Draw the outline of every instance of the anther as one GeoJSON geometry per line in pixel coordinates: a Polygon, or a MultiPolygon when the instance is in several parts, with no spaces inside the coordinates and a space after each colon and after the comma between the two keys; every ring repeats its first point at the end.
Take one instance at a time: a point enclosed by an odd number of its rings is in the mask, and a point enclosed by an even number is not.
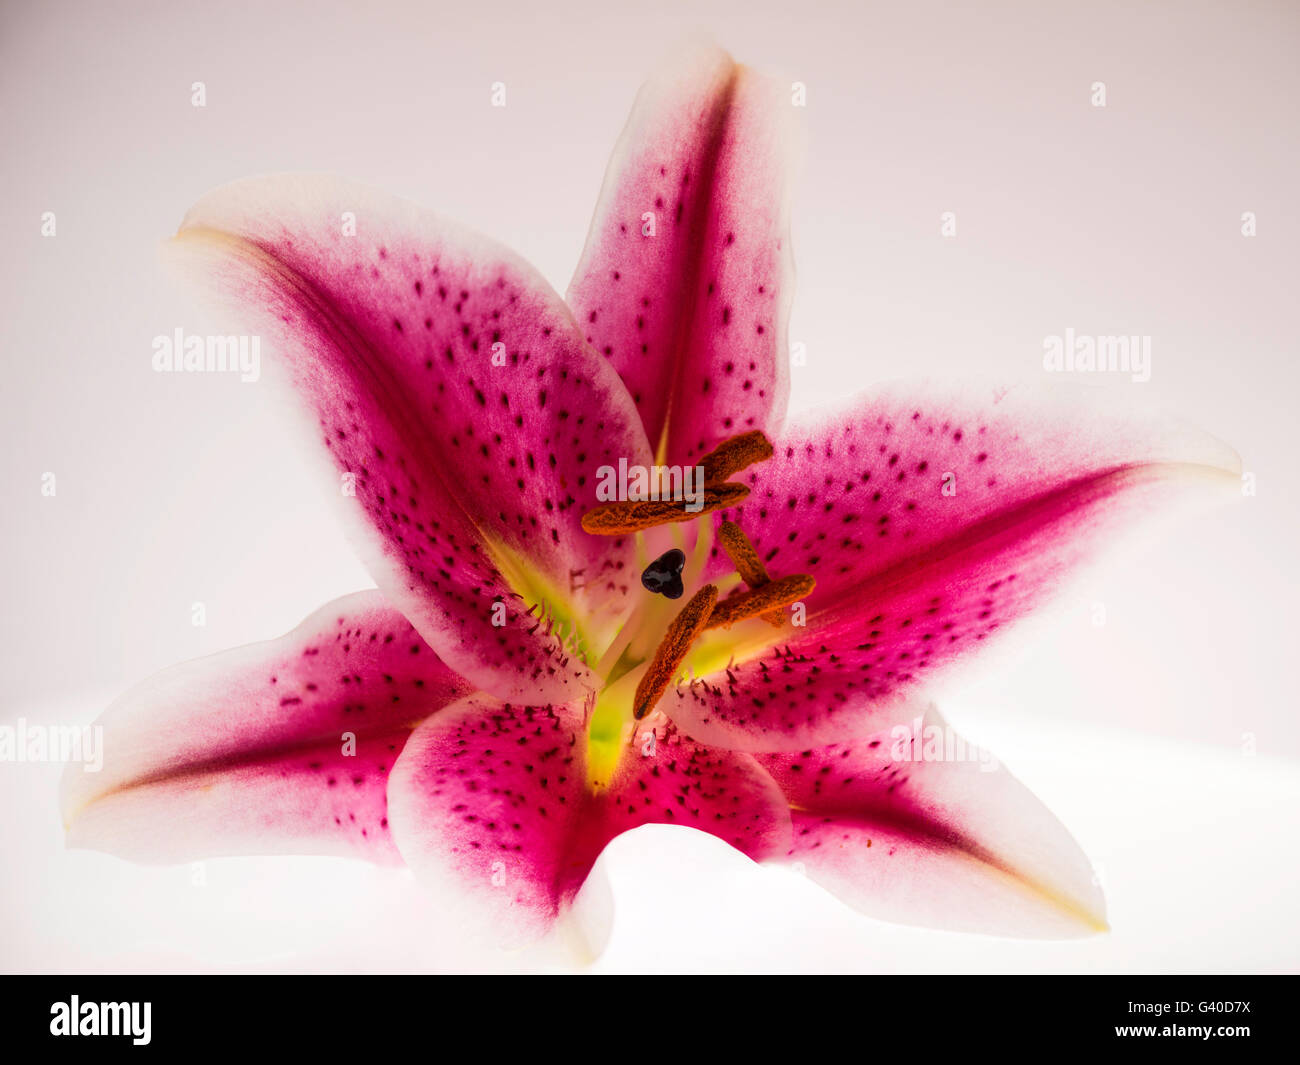
{"type": "Polygon", "coordinates": [[[633,710],[635,720],[643,719],[658,702],[677,673],[694,640],[707,626],[718,599],[717,585],[706,584],[697,591],[670,624],[647,670],[638,684],[634,695],[633,710]]]}
{"type": "Polygon", "coordinates": [[[610,536],[624,535],[665,524],[692,521],[702,514],[736,505],[748,496],[750,488],[737,484],[721,484],[703,489],[701,504],[695,510],[688,509],[688,500],[660,500],[618,501],[601,504],[583,514],[581,520],[582,528],[590,534],[610,536]]]}
{"type": "Polygon", "coordinates": [[[754,430],[727,439],[701,458],[699,465],[704,469],[704,482],[707,487],[720,484],[736,473],[755,463],[767,460],[773,453],[773,446],[761,431],[754,430]]]}
{"type": "Polygon", "coordinates": [[[706,628],[729,627],[739,621],[787,606],[807,596],[815,587],[815,580],[810,574],[798,574],[777,579],[761,587],[746,592],[734,594],[716,604],[707,620],[706,628]]]}
{"type": "MultiPolygon", "coordinates": [[[[760,588],[770,583],[770,578],[763,563],[752,544],[739,525],[729,521],[723,523],[718,531],[718,539],[744,582],[751,590],[760,588]]],[[[772,611],[763,615],[764,619],[776,627],[780,627],[784,621],[784,615],[778,611],[772,611]]]]}

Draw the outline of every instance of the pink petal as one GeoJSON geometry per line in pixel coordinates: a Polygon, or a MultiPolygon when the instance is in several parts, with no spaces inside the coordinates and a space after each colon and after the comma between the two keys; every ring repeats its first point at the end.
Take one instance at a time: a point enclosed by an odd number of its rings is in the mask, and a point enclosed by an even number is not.
{"type": "Polygon", "coordinates": [[[786,337],[792,266],[788,236],[787,165],[791,102],[782,90],[735,63],[722,51],[708,48],[644,86],[610,163],[585,251],[566,295],[590,343],[616,366],[641,411],[650,441],[672,463],[697,458],[724,438],[757,427],[774,435],[784,418],[788,388],[786,337]],[[645,215],[654,215],[654,236],[644,235],[645,215]]]}
{"type": "Polygon", "coordinates": [[[1106,930],[1105,903],[1088,860],[1064,826],[989,753],[964,742],[932,708],[863,738],[795,754],[760,755],[759,759],[777,779],[794,809],[794,845],[789,856],[813,879],[862,912],[884,920],[954,930],[1016,936],[1062,938],[1106,930]]]}
{"type": "Polygon", "coordinates": [[[104,768],[95,774],[72,764],[63,777],[63,806],[68,845],[105,851],[136,861],[165,862],[234,854],[293,853],[351,855],[385,863],[400,861],[389,834],[386,792],[388,776],[414,724],[471,688],[435,656],[406,620],[376,592],[362,592],[328,604],[283,638],[215,655],[165,670],[118,699],[95,724],[103,729],[104,768]]]}
{"type": "Polygon", "coordinates": [[[569,907],[607,843],[622,832],[649,823],[684,825],[714,834],[756,860],[784,854],[790,845],[788,813],[777,788],[751,757],[707,749],[682,736],[661,718],[658,728],[644,727],[627,749],[608,788],[593,792],[587,778],[586,713],[574,706],[529,707],[503,704],[479,693],[429,720],[413,734],[393,773],[389,790],[394,835],[403,857],[446,906],[459,908],[458,919],[503,943],[520,944],[543,937],[569,907]]]}
{"type": "MultiPolygon", "coordinates": [[[[786,433],[769,462],[752,467],[740,478],[753,487],[748,500],[729,516],[740,522],[773,576],[811,572],[818,584],[805,603],[807,624],[775,630],[755,620],[732,635],[743,644],[730,668],[670,693],[662,708],[700,741],[746,750],[796,750],[871,727],[871,717],[1036,607],[1073,567],[1106,544],[1120,517],[1140,506],[1154,513],[1167,498],[1160,490],[1181,474],[1202,475],[1221,484],[1236,484],[1237,459],[1219,443],[1174,427],[1134,430],[1064,398],[1056,405],[1003,393],[984,405],[884,395],[863,401],[846,416],[786,433]]],[[[714,556],[714,574],[730,569],[726,557],[714,556]]]]}
{"type": "Polygon", "coordinates": [[[611,615],[638,584],[630,542],[589,536],[580,529],[580,513],[596,503],[597,468],[605,464],[649,462],[648,446],[633,404],[611,367],[587,347],[566,306],[530,267],[500,247],[416,207],[355,185],[318,177],[286,176],[240,182],[212,193],[190,210],[172,247],[205,283],[239,306],[245,325],[267,333],[309,409],[334,466],[355,477],[355,500],[345,496],[379,587],[448,663],[482,689],[533,698],[578,695],[589,678],[579,659],[525,608],[547,609],[566,636],[591,637],[583,625],[602,605],[611,615]],[[344,235],[346,220],[354,220],[356,235],[344,235]]]}

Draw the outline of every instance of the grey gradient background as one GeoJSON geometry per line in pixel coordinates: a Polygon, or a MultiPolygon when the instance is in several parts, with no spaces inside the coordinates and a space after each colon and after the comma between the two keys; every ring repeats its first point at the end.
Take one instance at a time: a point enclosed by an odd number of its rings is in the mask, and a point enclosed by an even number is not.
{"type": "MultiPolygon", "coordinates": [[[[1107,832],[1132,821],[1156,826],[1111,860],[1150,907],[1193,877],[1236,876],[1185,905],[1211,932],[1206,954],[1177,939],[1179,907],[1148,937],[1056,951],[876,927],[796,885],[673,837],[675,869],[712,862],[746,891],[768,949],[709,910],[689,956],[698,967],[928,967],[1296,967],[1294,813],[1300,734],[1295,692],[1298,503],[1296,446],[1300,6],[1284,3],[1013,4],[695,3],[6,3],[0,9],[0,232],[0,419],[2,720],[88,721],[112,696],[169,663],[282,633],[327,599],[370,584],[334,520],[331,484],[315,479],[270,387],[206,375],[156,375],[149,366],[153,336],[206,323],[158,264],[157,246],[204,191],[247,174],[304,169],[340,172],[430,205],[516,248],[562,292],[580,251],[606,162],[640,81],[686,36],[708,34],[750,65],[808,85],[793,227],[797,282],[790,339],[807,345],[807,365],[792,370],[792,411],[831,401],[886,377],[967,374],[1040,381],[1043,336],[1065,331],[1151,335],[1152,380],[1093,379],[1093,387],[1180,414],[1235,446],[1259,494],[1180,523],[1156,539],[1120,539],[1053,609],[940,691],[952,720],[1028,746],[1016,768],[1097,855],[1107,832]],[[507,83],[508,107],[489,107],[491,82],[507,83]],[[957,237],[940,237],[941,212],[957,212],[957,237]],[[58,236],[40,236],[41,212],[57,212],[58,236]],[[1106,82],[1108,107],[1089,105],[1092,82],[1106,82]],[[1241,212],[1257,213],[1258,236],[1240,235],[1241,212]],[[190,83],[202,80],[208,106],[191,107],[190,83]],[[58,475],[56,498],[39,494],[45,471],[58,475]],[[1146,880],[1162,868],[1178,883],[1158,890],[1146,880]],[[192,602],[206,604],[207,626],[190,625],[192,602]]],[[[58,849],[52,771],[3,765],[6,968],[154,966],[426,967],[482,964],[472,953],[367,953],[342,925],[336,953],[304,951],[311,921],[269,949],[265,910],[247,876],[287,899],[322,865],[220,864],[230,894],[178,907],[164,940],[31,927],[52,905],[118,922],[158,882],[154,906],[185,887],[184,870],[162,874],[58,849]],[[219,949],[193,928],[236,912],[252,947],[227,927],[219,949]],[[75,884],[90,875],[104,888],[92,901],[75,884]]],[[[700,886],[643,870],[628,904],[690,924],[688,897],[700,886]]],[[[612,966],[655,966],[650,936],[616,941],[612,966]]],[[[404,882],[391,909],[415,922],[414,890],[404,882]]],[[[615,855],[641,860],[625,839],[615,855]]]]}

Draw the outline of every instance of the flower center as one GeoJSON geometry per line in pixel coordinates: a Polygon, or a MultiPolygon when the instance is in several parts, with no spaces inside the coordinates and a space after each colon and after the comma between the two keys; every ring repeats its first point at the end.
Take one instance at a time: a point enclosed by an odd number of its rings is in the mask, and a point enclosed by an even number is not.
{"type": "MultiPolygon", "coordinates": [[[[772,579],[744,531],[735,522],[723,522],[717,538],[747,589],[719,598],[719,584],[732,582],[727,578],[699,586],[679,611],[669,602],[700,581],[712,547],[713,525],[708,519],[698,524],[691,559],[680,546],[662,554],[646,567],[642,579],[648,595],[633,610],[594,668],[603,685],[597,694],[588,729],[589,781],[594,788],[606,786],[640,721],[647,717],[679,674],[698,636],[709,629],[729,629],[739,622],[759,616],[777,628],[784,624],[783,608],[809,595],[816,583],[810,574],[800,574],[772,579]]],[[[660,527],[690,522],[704,514],[735,505],[747,497],[750,489],[727,479],[750,465],[771,458],[773,447],[762,432],[752,431],[726,440],[699,461],[704,472],[703,505],[674,499],[613,501],[599,505],[582,515],[582,528],[595,535],[635,535],[644,559],[646,534],[660,527]]]]}

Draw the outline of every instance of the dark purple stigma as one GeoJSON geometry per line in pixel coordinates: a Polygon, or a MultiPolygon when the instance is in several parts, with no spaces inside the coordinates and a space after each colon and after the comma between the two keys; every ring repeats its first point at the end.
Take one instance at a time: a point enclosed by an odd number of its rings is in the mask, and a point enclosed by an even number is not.
{"type": "Polygon", "coordinates": [[[662,594],[668,598],[675,600],[683,595],[684,589],[681,576],[686,560],[684,552],[679,549],[671,549],[652,562],[644,571],[641,577],[642,584],[649,592],[662,594]]]}

